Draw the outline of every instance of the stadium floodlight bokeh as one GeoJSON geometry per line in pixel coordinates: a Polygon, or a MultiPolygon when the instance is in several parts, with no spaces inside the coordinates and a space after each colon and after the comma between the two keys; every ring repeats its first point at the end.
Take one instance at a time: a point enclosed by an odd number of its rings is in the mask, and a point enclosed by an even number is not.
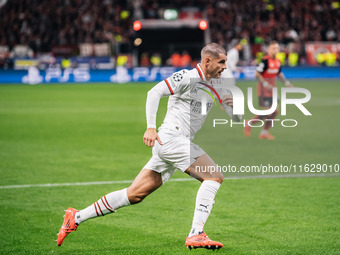
{"type": "Polygon", "coordinates": [[[142,27],[141,22],[139,21],[134,21],[133,26],[133,30],[135,31],[139,31],[142,27]]]}
{"type": "Polygon", "coordinates": [[[207,22],[205,20],[201,20],[200,22],[199,20],[199,25],[198,25],[201,30],[206,30],[208,26],[207,22]]]}

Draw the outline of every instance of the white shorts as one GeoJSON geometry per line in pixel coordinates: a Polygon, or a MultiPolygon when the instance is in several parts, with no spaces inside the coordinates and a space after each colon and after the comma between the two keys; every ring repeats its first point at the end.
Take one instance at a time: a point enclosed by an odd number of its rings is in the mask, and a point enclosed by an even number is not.
{"type": "Polygon", "coordinates": [[[152,150],[152,156],[148,163],[144,167],[144,169],[149,169],[161,173],[163,183],[170,179],[177,169],[183,172],[188,169],[189,166],[195,162],[197,158],[205,154],[205,152],[197,145],[191,142],[190,139],[175,132],[170,130],[160,130],[158,134],[163,145],[161,145],[156,141],[154,146],[152,150]]]}

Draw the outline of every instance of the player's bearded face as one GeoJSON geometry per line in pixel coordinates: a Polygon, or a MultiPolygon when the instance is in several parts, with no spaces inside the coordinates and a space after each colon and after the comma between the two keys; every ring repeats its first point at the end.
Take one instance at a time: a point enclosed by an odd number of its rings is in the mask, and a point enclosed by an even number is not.
{"type": "Polygon", "coordinates": [[[227,56],[224,54],[219,54],[219,57],[215,58],[214,57],[209,61],[208,70],[209,76],[212,78],[220,78],[223,71],[227,68],[226,66],[227,56]]]}

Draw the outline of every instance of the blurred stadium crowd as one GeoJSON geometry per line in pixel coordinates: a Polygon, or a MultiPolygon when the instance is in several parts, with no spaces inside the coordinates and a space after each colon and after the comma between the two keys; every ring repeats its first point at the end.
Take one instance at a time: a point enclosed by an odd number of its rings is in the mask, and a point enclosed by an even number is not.
{"type": "MultiPolygon", "coordinates": [[[[179,10],[189,10],[185,12],[179,12],[179,18],[191,10],[202,13],[202,17],[208,20],[210,39],[219,43],[226,48],[230,48],[230,42],[236,38],[241,39],[251,47],[251,55],[254,60],[257,53],[263,51],[262,45],[274,39],[278,41],[286,51],[298,53],[302,60],[305,55],[305,43],[311,41],[340,42],[340,3],[335,0],[304,0],[300,1],[286,0],[264,0],[260,1],[252,0],[171,0],[57,0],[42,1],[34,0],[0,0],[0,59],[20,57],[32,57],[42,53],[51,53],[51,55],[63,55],[73,56],[90,49],[87,55],[110,56],[120,52],[129,53],[133,51],[133,37],[134,33],[132,26],[133,20],[144,19],[161,19],[165,8],[175,8],[179,10]],[[96,50],[86,47],[90,44],[99,44],[96,50]]],[[[167,61],[160,56],[162,65],[167,61]]]]}
{"type": "Polygon", "coordinates": [[[131,30],[131,14],[132,8],[128,5],[127,1],[121,0],[96,0],[92,1],[74,0],[67,1],[53,0],[46,1],[28,0],[13,0],[6,3],[0,10],[0,22],[1,26],[0,35],[0,44],[12,47],[18,44],[25,45],[29,45],[32,50],[36,52],[50,52],[53,46],[62,45],[75,45],[86,42],[95,43],[113,41],[113,35],[116,35],[116,39],[126,41],[130,40],[131,30]]]}

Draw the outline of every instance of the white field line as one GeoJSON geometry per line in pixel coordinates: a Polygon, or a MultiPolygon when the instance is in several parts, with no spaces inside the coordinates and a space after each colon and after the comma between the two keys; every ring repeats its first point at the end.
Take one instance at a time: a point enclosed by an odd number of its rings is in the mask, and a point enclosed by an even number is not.
{"type": "MultiPolygon", "coordinates": [[[[32,184],[12,185],[8,185],[0,186],[0,189],[11,189],[24,188],[47,187],[72,186],[83,186],[96,185],[115,184],[119,184],[132,183],[133,180],[122,180],[120,181],[107,181],[87,182],[65,183],[56,183],[36,184],[32,184]]],[[[319,173],[321,174],[304,174],[270,175],[247,176],[237,176],[225,177],[226,180],[237,179],[237,180],[242,179],[251,179],[274,178],[301,178],[324,177],[340,177],[340,173],[333,173],[325,174],[319,173]]],[[[196,179],[190,178],[173,178],[168,181],[173,182],[193,181],[196,179]]]]}

